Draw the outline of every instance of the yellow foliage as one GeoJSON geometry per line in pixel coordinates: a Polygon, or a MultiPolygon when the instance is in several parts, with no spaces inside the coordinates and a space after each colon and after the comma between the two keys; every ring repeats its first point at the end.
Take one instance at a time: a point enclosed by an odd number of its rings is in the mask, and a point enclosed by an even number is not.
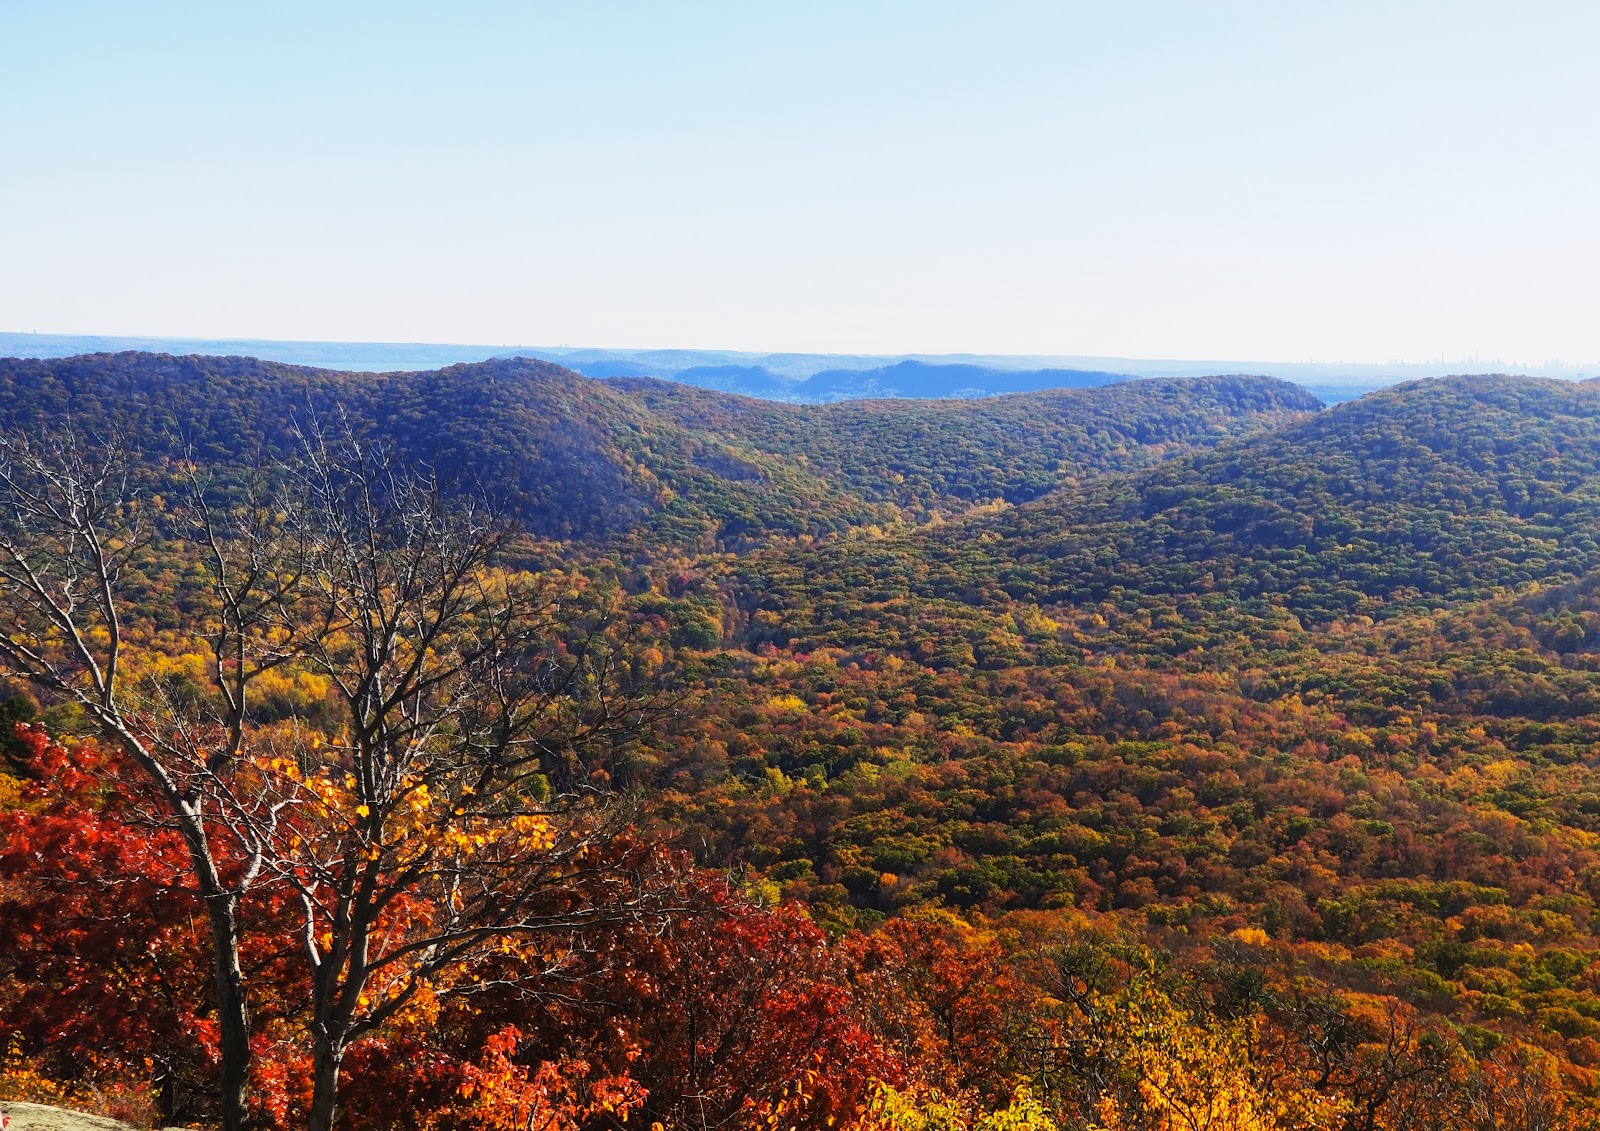
{"type": "Polygon", "coordinates": [[[1025,1086],[1020,1086],[1007,1107],[990,1113],[972,1113],[968,1104],[959,1097],[947,1098],[932,1090],[902,1092],[880,1083],[866,1114],[857,1124],[857,1131],[1058,1131],[1058,1127],[1025,1086]]]}
{"type": "Polygon", "coordinates": [[[1123,1067],[1136,1081],[1142,1113],[1124,1112],[1113,1097],[1103,1102],[1094,1131],[1120,1131],[1149,1128],[1159,1131],[1285,1131],[1336,1128],[1345,1109],[1344,1101],[1309,1090],[1260,1086],[1250,1051],[1257,1043],[1256,1020],[1209,1023],[1191,1014],[1145,980],[1136,980],[1112,1003],[1103,1022],[1123,1067]]]}
{"type": "Polygon", "coordinates": [[[91,1065],[90,1075],[69,1082],[55,1079],[38,1070],[37,1066],[18,1056],[13,1048],[0,1055],[0,1097],[10,1101],[47,1104],[147,1126],[154,1120],[157,1108],[154,1090],[148,1083],[117,1069],[108,1070],[102,1065],[91,1065]]]}

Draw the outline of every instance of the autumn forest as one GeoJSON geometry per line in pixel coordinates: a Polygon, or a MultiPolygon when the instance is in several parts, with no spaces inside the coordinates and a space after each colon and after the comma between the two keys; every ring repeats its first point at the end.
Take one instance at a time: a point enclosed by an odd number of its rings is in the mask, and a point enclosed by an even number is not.
{"type": "Polygon", "coordinates": [[[747,1128],[876,1131],[1562,1131],[1600,1125],[1600,382],[1485,375],[1418,380],[1327,409],[1299,386],[1259,376],[1150,379],[976,399],[775,403],[647,378],[594,379],[522,357],[417,373],[344,373],[247,359],[125,353],[0,363],[0,1095],[94,1111],[146,1127],[594,1131],[747,1128]]]}

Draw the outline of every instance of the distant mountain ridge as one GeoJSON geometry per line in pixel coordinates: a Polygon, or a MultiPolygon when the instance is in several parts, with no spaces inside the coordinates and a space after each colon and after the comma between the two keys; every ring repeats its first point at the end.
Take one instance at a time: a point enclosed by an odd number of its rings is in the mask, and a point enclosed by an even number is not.
{"type": "MultiPolygon", "coordinates": [[[[1136,379],[1126,374],[1066,369],[1009,370],[969,364],[937,364],[916,360],[905,360],[889,365],[861,369],[845,368],[824,370],[802,379],[789,379],[762,366],[699,366],[679,371],[668,378],[676,382],[749,396],[803,403],[829,403],[843,400],[873,398],[922,399],[973,398],[1050,389],[1095,387],[1136,379]]],[[[578,370],[595,377],[644,376],[648,374],[622,372],[627,364],[604,361],[588,363],[578,370]]]]}
{"type": "Polygon", "coordinates": [[[1004,376],[1026,373],[1113,374],[1122,378],[1193,377],[1222,373],[1257,373],[1298,383],[1328,403],[1340,402],[1401,381],[1489,369],[1565,379],[1593,376],[1600,367],[1551,362],[1531,366],[1467,361],[1385,364],[1129,358],[1104,356],[908,353],[896,355],[835,354],[686,349],[616,349],[557,346],[159,338],[0,332],[0,356],[59,358],[94,353],[136,351],[182,355],[237,356],[350,371],[382,372],[427,370],[454,364],[520,356],[548,360],[591,377],[654,377],[774,399],[829,400],[858,395],[933,397],[1049,387],[1043,380],[1073,386],[1100,382],[1060,375],[1034,380],[1004,376]],[[940,370],[973,367],[1002,375],[960,380],[956,374],[932,375],[926,385],[880,373],[909,360],[940,370]],[[796,387],[820,374],[838,371],[869,375],[841,381],[831,378],[806,392],[796,387]],[[957,389],[955,394],[940,391],[941,385],[957,389]]]}

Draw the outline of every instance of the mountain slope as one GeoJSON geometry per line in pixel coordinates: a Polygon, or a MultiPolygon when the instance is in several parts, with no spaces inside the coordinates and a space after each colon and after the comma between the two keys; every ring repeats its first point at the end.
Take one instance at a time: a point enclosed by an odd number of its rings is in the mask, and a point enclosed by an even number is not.
{"type": "Polygon", "coordinates": [[[1079,494],[1058,494],[962,530],[932,536],[929,547],[952,562],[974,538],[995,545],[993,579],[1010,596],[1046,605],[1104,601],[1116,592],[1168,597],[1185,594],[1278,604],[1315,621],[1476,596],[1536,578],[1583,573],[1600,564],[1600,384],[1492,376],[1426,380],[1375,394],[1269,434],[1237,441],[1139,475],[1105,482],[1079,494]]]}
{"type": "Polygon", "coordinates": [[[67,417],[90,431],[117,426],[149,457],[170,459],[187,452],[216,467],[231,468],[293,448],[295,421],[330,420],[342,412],[356,431],[505,500],[537,536],[602,541],[630,537],[688,547],[736,546],[965,509],[994,498],[1023,499],[1097,473],[1139,466],[1304,412],[1316,403],[1292,385],[1252,378],[1157,382],[1016,400],[844,406],[779,405],[658,382],[593,380],[547,363],[516,359],[389,374],[342,373],[252,360],[125,353],[42,361],[0,359],[0,426],[12,431],[67,417]]]}
{"type": "Polygon", "coordinates": [[[867,501],[891,503],[921,517],[999,500],[1013,504],[1105,474],[1141,468],[1188,449],[1210,447],[1230,437],[1281,425],[1321,406],[1299,387],[1265,377],[1209,377],[1129,382],[1098,388],[1062,389],[973,400],[909,400],[853,401],[824,405],[783,405],[718,395],[671,382],[647,380],[617,382],[653,411],[686,427],[707,430],[741,446],[791,460],[867,501]]]}
{"type": "Polygon", "coordinates": [[[435,465],[445,476],[503,498],[537,536],[607,540],[647,527],[652,535],[676,541],[829,531],[878,517],[876,511],[772,460],[753,460],[709,436],[674,425],[612,386],[545,363],[520,360],[454,366],[420,373],[351,374],[244,359],[114,353],[51,361],[0,360],[0,428],[25,430],[42,420],[70,418],[82,429],[120,428],[149,458],[174,457],[190,447],[202,461],[225,469],[293,449],[295,424],[344,414],[357,433],[393,445],[402,456],[435,465]]]}
{"type": "Polygon", "coordinates": [[[996,613],[1042,608],[1072,628],[1068,635],[1081,647],[1152,650],[1172,655],[1231,642],[1243,650],[1264,634],[1356,616],[1383,616],[1481,597],[1530,581],[1568,579],[1600,566],[1600,385],[1515,377],[1468,377],[1417,382],[1146,469],[1052,492],[1019,506],[905,534],[794,554],[775,549],[749,564],[740,580],[743,607],[783,638],[872,649],[917,648],[950,664],[1008,661],[1016,646],[989,639],[996,613]]]}
{"type": "Polygon", "coordinates": [[[770,549],[741,564],[725,614],[728,664],[676,750],[660,758],[670,820],[719,859],[750,865],[839,922],[859,922],[925,901],[981,909],[1078,906],[1142,917],[1154,932],[1231,931],[1248,922],[1276,938],[1349,949],[1316,952],[1322,977],[1380,980],[1403,998],[1475,1023],[1516,1016],[1574,1041],[1580,1028],[1556,1008],[1600,1009],[1547,979],[1512,977],[1511,939],[1527,955],[1576,946],[1593,958],[1600,795],[1593,770],[1600,731],[1600,387],[1521,378],[1479,377],[1425,381],[1135,473],[1096,481],[1014,508],[885,538],[864,534],[821,547],[770,549]],[[1506,952],[1478,942],[1457,914],[1477,907],[1506,952]]]}

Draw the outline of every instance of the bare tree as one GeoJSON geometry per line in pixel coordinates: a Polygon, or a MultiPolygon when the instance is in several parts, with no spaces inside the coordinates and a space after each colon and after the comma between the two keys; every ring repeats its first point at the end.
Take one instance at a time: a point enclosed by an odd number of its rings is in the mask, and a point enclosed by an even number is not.
{"type": "MultiPolygon", "coordinates": [[[[250,1013],[240,961],[241,901],[262,872],[262,855],[249,852],[232,871],[220,844],[215,802],[227,785],[192,742],[194,726],[173,730],[159,725],[152,702],[131,685],[126,671],[121,586],[131,562],[147,549],[152,528],[128,453],[117,443],[96,443],[67,431],[35,440],[0,439],[0,656],[9,672],[30,682],[45,693],[73,704],[145,774],[163,804],[162,819],[180,834],[188,852],[189,874],[209,919],[221,1065],[220,1106],[224,1131],[241,1131],[249,1125],[250,1013]]],[[[241,697],[248,682],[242,675],[233,684],[241,697]]]]}
{"type": "Polygon", "coordinates": [[[209,685],[202,693],[127,674],[123,585],[130,566],[152,554],[150,506],[135,487],[134,462],[114,443],[0,441],[0,659],[9,672],[76,706],[147,775],[163,806],[155,818],[179,831],[189,851],[191,878],[210,918],[222,1052],[222,1118],[227,1131],[249,1126],[251,1016],[240,959],[242,901],[264,883],[292,894],[311,993],[303,1008],[315,1073],[310,1127],[323,1131],[334,1124],[341,1064],[349,1047],[421,995],[471,992],[477,960],[550,939],[649,911],[652,885],[637,867],[619,868],[605,853],[628,817],[588,772],[593,762],[640,733],[652,714],[617,617],[573,578],[533,576],[502,565],[511,529],[425,474],[397,466],[345,433],[332,441],[312,430],[294,462],[246,485],[224,507],[202,475],[189,474],[178,517],[164,516],[165,552],[206,562],[209,592],[186,631],[206,643],[209,685]],[[310,714],[263,712],[256,687],[271,672],[319,680],[327,692],[310,714]]]}
{"type": "Polygon", "coordinates": [[[626,819],[585,772],[589,760],[638,734],[650,717],[648,698],[630,679],[625,646],[607,609],[587,607],[568,581],[493,569],[510,533],[459,496],[447,497],[434,479],[392,466],[347,435],[334,444],[313,435],[305,445],[303,504],[294,513],[298,536],[310,551],[307,589],[295,628],[309,669],[327,678],[344,715],[331,744],[295,758],[283,792],[296,818],[260,832],[272,844],[268,865],[297,892],[303,911],[303,946],[313,977],[314,1094],[310,1125],[316,1131],[333,1126],[340,1063],[349,1045],[406,1006],[418,992],[465,992],[477,984],[463,966],[520,941],[577,931],[645,912],[653,895],[644,875],[614,872],[603,851],[626,819]],[[427,910],[421,918],[400,904],[418,899],[427,910]],[[579,904],[561,896],[581,888],[591,895],[579,904]]]}
{"type": "Polygon", "coordinates": [[[1330,993],[1318,993],[1289,1000],[1275,1013],[1288,1038],[1280,1053],[1283,1060],[1306,1086],[1320,1093],[1334,1092],[1348,1099],[1348,1108],[1342,1118],[1344,1131],[1375,1131],[1387,1125],[1397,1109],[1414,1098],[1446,1087],[1455,1058],[1454,1045],[1440,1032],[1427,1026],[1415,1008],[1398,1001],[1378,1019],[1357,1019],[1330,993]]]}

